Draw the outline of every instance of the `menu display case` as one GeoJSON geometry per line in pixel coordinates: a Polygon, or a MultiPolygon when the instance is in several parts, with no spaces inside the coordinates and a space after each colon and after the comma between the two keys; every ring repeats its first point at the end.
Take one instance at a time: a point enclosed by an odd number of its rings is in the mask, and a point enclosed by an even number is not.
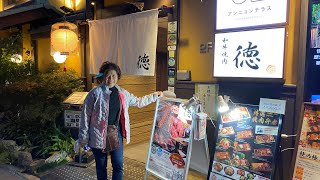
{"type": "Polygon", "coordinates": [[[304,103],[303,112],[303,116],[301,120],[301,125],[299,126],[300,132],[298,135],[294,156],[295,156],[295,163],[292,180],[318,180],[320,176],[319,168],[320,166],[320,105],[311,103],[304,103]]]}
{"type": "Polygon", "coordinates": [[[220,123],[216,143],[214,157],[211,163],[210,175],[210,179],[231,179],[256,180],[261,179],[268,180],[273,178],[275,167],[275,163],[278,151],[279,139],[282,121],[282,115],[280,114],[259,111],[259,106],[247,105],[238,104],[228,112],[220,115],[220,123]]]}

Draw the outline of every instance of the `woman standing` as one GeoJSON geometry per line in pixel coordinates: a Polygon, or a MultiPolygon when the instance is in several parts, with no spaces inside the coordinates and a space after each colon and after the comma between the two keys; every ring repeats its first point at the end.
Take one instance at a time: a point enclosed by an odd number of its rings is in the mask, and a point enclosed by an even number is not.
{"type": "Polygon", "coordinates": [[[82,109],[79,134],[79,142],[81,146],[83,146],[88,143],[92,150],[95,157],[97,176],[98,180],[107,180],[107,174],[106,170],[107,164],[107,151],[106,151],[108,131],[110,125],[114,125],[117,127],[119,144],[121,144],[116,149],[110,151],[111,161],[113,170],[112,175],[112,179],[117,180],[121,180],[123,176],[123,138],[125,138],[128,144],[130,141],[130,123],[128,110],[129,106],[135,106],[140,108],[148,105],[157,100],[162,94],[162,92],[156,92],[146,96],[139,98],[130,93],[116,84],[121,77],[121,71],[118,65],[107,61],[102,64],[99,71],[98,77],[102,78],[102,84],[90,91],[85,100],[82,109]]]}

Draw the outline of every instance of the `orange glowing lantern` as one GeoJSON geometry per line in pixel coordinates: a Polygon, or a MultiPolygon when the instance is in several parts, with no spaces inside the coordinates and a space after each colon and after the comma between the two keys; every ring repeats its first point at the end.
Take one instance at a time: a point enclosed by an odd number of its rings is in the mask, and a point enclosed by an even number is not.
{"type": "Polygon", "coordinates": [[[73,52],[77,50],[78,44],[78,32],[77,27],[75,24],[67,22],[62,22],[54,24],[51,27],[51,55],[52,55],[56,52],[60,52],[61,55],[68,55],[73,52]]]}

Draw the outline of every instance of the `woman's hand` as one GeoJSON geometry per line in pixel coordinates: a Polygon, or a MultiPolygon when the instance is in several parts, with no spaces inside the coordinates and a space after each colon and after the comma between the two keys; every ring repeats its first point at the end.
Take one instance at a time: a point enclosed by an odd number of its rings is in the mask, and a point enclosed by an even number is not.
{"type": "Polygon", "coordinates": [[[86,144],[87,143],[81,143],[79,139],[75,141],[74,147],[74,151],[75,153],[79,153],[79,150],[84,148],[86,144]]]}
{"type": "Polygon", "coordinates": [[[157,91],[156,93],[160,99],[160,97],[163,97],[163,92],[161,91],[157,91]]]}

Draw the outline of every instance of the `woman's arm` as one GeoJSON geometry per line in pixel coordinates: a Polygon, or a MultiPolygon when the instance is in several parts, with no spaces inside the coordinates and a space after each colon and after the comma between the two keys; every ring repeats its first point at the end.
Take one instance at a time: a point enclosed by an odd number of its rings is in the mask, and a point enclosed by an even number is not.
{"type": "Polygon", "coordinates": [[[134,95],[125,90],[125,92],[128,98],[129,104],[129,106],[135,106],[139,108],[146,106],[154,102],[160,97],[162,97],[162,92],[155,92],[148,95],[146,95],[142,97],[137,97],[134,95]]]}
{"type": "Polygon", "coordinates": [[[89,126],[93,109],[95,98],[93,91],[90,91],[88,95],[86,97],[84,101],[84,103],[82,107],[82,110],[80,122],[79,134],[78,136],[79,142],[82,146],[88,143],[89,139],[89,126]]]}

